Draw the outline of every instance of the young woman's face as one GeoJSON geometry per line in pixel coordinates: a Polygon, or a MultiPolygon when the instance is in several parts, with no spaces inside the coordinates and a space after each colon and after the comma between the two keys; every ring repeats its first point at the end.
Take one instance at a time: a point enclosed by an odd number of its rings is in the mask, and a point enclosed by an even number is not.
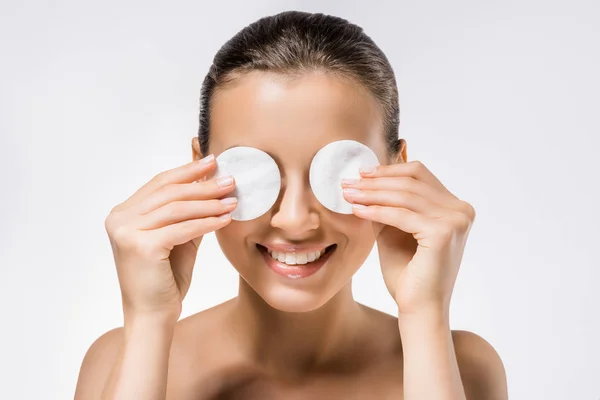
{"type": "Polygon", "coordinates": [[[281,173],[281,190],[277,202],[267,213],[251,221],[233,221],[215,234],[225,255],[243,278],[268,304],[279,310],[299,312],[310,311],[323,305],[345,286],[370,253],[377,234],[371,222],[349,215],[335,213],[322,206],[313,194],[309,182],[309,169],[314,155],[324,146],[331,142],[346,139],[358,141],[371,148],[382,163],[387,163],[380,107],[376,100],[362,87],[333,75],[316,72],[293,78],[287,76],[262,72],[251,72],[238,80],[231,86],[220,90],[213,100],[210,122],[210,152],[217,156],[231,146],[251,146],[270,154],[277,163],[281,173]],[[304,278],[290,278],[277,273],[268,266],[262,247],[273,243],[326,248],[331,245],[337,245],[326,262],[316,273],[304,278]]]}

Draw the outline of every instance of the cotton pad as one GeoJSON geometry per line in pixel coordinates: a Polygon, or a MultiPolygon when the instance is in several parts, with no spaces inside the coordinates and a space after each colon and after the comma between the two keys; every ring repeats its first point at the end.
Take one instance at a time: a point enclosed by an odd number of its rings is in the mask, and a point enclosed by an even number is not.
{"type": "Polygon", "coordinates": [[[232,212],[232,220],[245,221],[254,219],[266,213],[274,204],[278,198],[281,186],[281,176],[278,166],[271,156],[260,150],[252,147],[238,146],[229,149],[220,154],[216,159],[216,170],[210,179],[228,176],[234,176],[236,188],[226,196],[237,197],[238,202],[237,206],[232,212]]]}
{"type": "Polygon", "coordinates": [[[312,160],[309,173],[309,177],[311,188],[315,196],[321,204],[332,211],[343,214],[352,214],[352,205],[344,199],[341,180],[345,178],[354,179],[361,179],[359,168],[380,165],[379,161],[375,153],[368,147],[356,141],[350,140],[342,140],[328,144],[319,150],[312,160]]]}

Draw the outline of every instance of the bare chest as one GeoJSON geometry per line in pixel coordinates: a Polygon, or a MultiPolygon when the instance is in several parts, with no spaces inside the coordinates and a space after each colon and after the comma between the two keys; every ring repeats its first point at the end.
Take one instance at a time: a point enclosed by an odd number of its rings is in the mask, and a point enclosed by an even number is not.
{"type": "Polygon", "coordinates": [[[372,399],[387,399],[402,400],[402,372],[401,368],[392,367],[384,370],[374,370],[370,372],[358,374],[345,374],[329,373],[317,374],[298,382],[288,382],[248,371],[232,369],[216,371],[185,382],[180,374],[169,386],[167,399],[172,400],[255,400],[298,400],[343,399],[347,400],[372,399]]]}

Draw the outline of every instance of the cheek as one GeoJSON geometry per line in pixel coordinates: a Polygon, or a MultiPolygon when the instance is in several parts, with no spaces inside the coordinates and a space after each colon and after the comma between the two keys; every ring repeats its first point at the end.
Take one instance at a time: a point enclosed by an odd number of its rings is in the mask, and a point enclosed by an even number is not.
{"type": "Polygon", "coordinates": [[[340,215],[335,221],[335,229],[348,238],[348,246],[362,246],[363,244],[367,245],[374,242],[377,236],[376,225],[371,221],[357,217],[353,215],[340,215]]]}
{"type": "Polygon", "coordinates": [[[376,233],[374,224],[370,221],[351,216],[339,217],[336,230],[344,235],[347,241],[344,248],[343,258],[340,262],[340,266],[346,271],[344,275],[349,273],[354,274],[364,262],[373,248],[376,238],[376,233]],[[347,271],[347,269],[352,269],[352,271],[347,271]]]}
{"type": "MultiPolygon", "coordinates": [[[[352,277],[365,261],[371,252],[378,234],[381,229],[379,224],[350,215],[335,214],[321,222],[327,225],[327,230],[333,234],[329,238],[337,242],[339,247],[335,263],[327,270],[323,281],[317,284],[319,293],[323,294],[331,291],[331,296],[352,277]]],[[[256,237],[256,233],[265,230],[264,226],[257,222],[247,221],[233,221],[228,225],[216,231],[215,234],[223,253],[229,262],[246,280],[251,282],[258,287],[262,284],[267,284],[269,274],[262,275],[260,268],[255,268],[261,254],[254,247],[253,243],[248,241],[248,237],[256,237]]]]}
{"type": "Polygon", "coordinates": [[[253,230],[252,226],[253,222],[247,222],[233,221],[226,226],[216,231],[215,230],[215,235],[224,255],[233,266],[248,265],[248,260],[249,250],[247,247],[246,238],[250,235],[253,230]]]}

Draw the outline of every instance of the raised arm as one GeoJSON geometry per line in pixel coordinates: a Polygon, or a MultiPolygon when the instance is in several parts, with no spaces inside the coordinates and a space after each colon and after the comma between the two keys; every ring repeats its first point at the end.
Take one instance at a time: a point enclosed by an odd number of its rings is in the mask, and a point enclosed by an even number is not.
{"type": "Polygon", "coordinates": [[[214,156],[159,173],[124,202],[113,208],[104,223],[112,248],[122,296],[124,323],[123,328],[108,332],[93,343],[84,358],[76,391],[76,399],[97,399],[156,400],[165,398],[168,373],[168,361],[176,323],[181,313],[183,299],[189,289],[198,248],[204,235],[227,225],[231,220],[230,212],[236,208],[236,199],[220,199],[235,188],[235,179],[205,179],[216,166],[214,156]]]}
{"type": "Polygon", "coordinates": [[[453,400],[507,400],[508,396],[505,370],[498,354],[489,343],[479,336],[471,332],[450,330],[447,316],[440,312],[433,312],[399,317],[399,327],[402,339],[404,358],[404,400],[420,399],[453,400]]]}
{"type": "Polygon", "coordinates": [[[127,321],[124,327],[109,331],[97,339],[90,347],[83,360],[77,384],[74,400],[107,399],[130,399],[161,400],[165,399],[168,370],[169,355],[174,331],[174,323],[170,320],[159,317],[147,316],[127,321]]]}

